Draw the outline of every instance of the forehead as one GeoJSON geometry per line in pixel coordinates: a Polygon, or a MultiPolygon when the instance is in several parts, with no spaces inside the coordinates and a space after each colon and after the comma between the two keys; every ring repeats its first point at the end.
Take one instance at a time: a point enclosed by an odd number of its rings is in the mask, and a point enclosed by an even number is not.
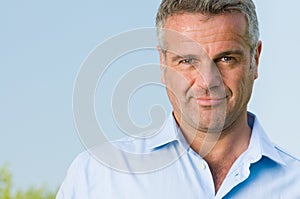
{"type": "Polygon", "coordinates": [[[192,14],[188,13],[178,14],[168,17],[165,23],[164,28],[165,30],[164,39],[167,45],[168,50],[172,49],[172,50],[176,51],[176,48],[184,48],[191,49],[199,47],[199,45],[208,53],[217,49],[220,50],[220,48],[245,48],[245,46],[248,46],[248,25],[246,17],[241,13],[235,12],[237,13],[226,14],[222,14],[209,17],[205,15],[197,13],[198,14],[192,14]]]}
{"type": "Polygon", "coordinates": [[[226,27],[230,29],[234,29],[241,30],[242,32],[246,30],[247,28],[247,20],[244,14],[239,12],[234,12],[232,13],[227,13],[215,15],[210,16],[199,13],[185,13],[175,14],[167,18],[165,23],[164,28],[169,29],[173,29],[180,32],[181,31],[205,30],[207,29],[214,30],[214,28],[218,29],[221,28],[221,30],[226,27]]]}

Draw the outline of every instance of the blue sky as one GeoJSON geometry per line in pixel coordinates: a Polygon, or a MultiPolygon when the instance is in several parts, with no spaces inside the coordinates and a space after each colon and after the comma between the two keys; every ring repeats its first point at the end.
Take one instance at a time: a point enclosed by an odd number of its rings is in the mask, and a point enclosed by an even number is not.
{"type": "MultiPolygon", "coordinates": [[[[52,189],[57,188],[63,179],[68,167],[77,154],[84,150],[78,137],[73,119],[72,104],[72,96],[74,81],[82,63],[92,49],[107,38],[130,29],[154,26],[155,16],[159,1],[142,1],[138,0],[126,1],[39,1],[35,0],[21,1],[0,1],[0,22],[1,26],[0,37],[0,129],[1,136],[0,143],[0,165],[7,163],[13,174],[16,187],[25,188],[30,186],[47,185],[52,189]]],[[[298,59],[300,39],[300,28],[298,24],[300,2],[295,0],[287,0],[283,2],[278,0],[256,0],[263,44],[263,51],[259,71],[259,78],[256,83],[249,109],[258,115],[264,127],[273,141],[299,158],[300,127],[298,123],[300,108],[299,76],[300,70],[298,59]]]]}

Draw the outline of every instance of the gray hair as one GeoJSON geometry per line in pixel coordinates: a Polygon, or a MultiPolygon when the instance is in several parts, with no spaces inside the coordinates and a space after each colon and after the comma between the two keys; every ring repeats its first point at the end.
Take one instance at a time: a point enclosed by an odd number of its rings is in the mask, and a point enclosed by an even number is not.
{"type": "Polygon", "coordinates": [[[248,35],[249,45],[251,49],[251,54],[253,55],[256,49],[259,38],[259,29],[257,16],[255,6],[252,0],[162,0],[156,18],[156,25],[159,43],[159,45],[163,48],[163,35],[162,31],[166,22],[167,18],[171,16],[176,14],[187,13],[200,13],[208,16],[212,16],[216,15],[236,12],[240,12],[244,14],[248,21],[248,35]]]}

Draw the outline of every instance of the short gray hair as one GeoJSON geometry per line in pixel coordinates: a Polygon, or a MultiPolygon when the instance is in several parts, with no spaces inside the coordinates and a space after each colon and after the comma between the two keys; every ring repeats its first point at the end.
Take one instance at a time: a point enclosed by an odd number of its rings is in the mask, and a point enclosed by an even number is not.
{"type": "Polygon", "coordinates": [[[258,22],[255,5],[252,0],[162,0],[156,18],[156,25],[159,43],[161,47],[163,46],[162,42],[162,30],[168,17],[176,14],[187,13],[200,13],[209,16],[213,16],[221,14],[231,13],[235,12],[239,12],[243,13],[246,17],[248,21],[248,35],[249,45],[251,49],[252,54],[255,52],[259,38],[259,27],[258,22]]]}

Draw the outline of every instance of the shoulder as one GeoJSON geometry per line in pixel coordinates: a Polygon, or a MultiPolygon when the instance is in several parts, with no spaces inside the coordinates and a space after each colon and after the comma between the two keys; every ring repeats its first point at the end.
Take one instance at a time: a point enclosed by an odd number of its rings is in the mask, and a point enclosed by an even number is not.
{"type": "Polygon", "coordinates": [[[64,183],[66,183],[70,184],[75,182],[83,178],[84,179],[86,174],[90,169],[91,165],[95,164],[93,159],[89,152],[87,151],[85,151],[78,154],[69,167],[64,183]]]}
{"type": "Polygon", "coordinates": [[[89,188],[95,183],[95,179],[102,179],[106,169],[103,165],[93,158],[91,154],[87,150],[78,155],[73,161],[70,166],[68,170],[65,178],[57,194],[56,199],[75,198],[85,198],[89,193],[89,188]]]}
{"type": "Polygon", "coordinates": [[[288,168],[289,167],[295,167],[299,172],[300,175],[300,160],[282,148],[280,146],[276,145],[274,146],[280,156],[288,168]]]}
{"type": "Polygon", "coordinates": [[[83,152],[82,152],[76,156],[76,157],[71,164],[70,169],[69,167],[69,171],[71,169],[77,169],[79,168],[84,166],[82,165],[86,165],[89,162],[91,157],[89,153],[87,152],[89,151],[85,151],[83,152]]]}
{"type": "Polygon", "coordinates": [[[92,158],[88,151],[83,151],[85,152],[82,152],[76,156],[76,157],[72,162],[68,170],[68,173],[72,173],[76,171],[82,170],[86,167],[87,167],[90,162],[91,162],[91,158],[92,158]]]}

